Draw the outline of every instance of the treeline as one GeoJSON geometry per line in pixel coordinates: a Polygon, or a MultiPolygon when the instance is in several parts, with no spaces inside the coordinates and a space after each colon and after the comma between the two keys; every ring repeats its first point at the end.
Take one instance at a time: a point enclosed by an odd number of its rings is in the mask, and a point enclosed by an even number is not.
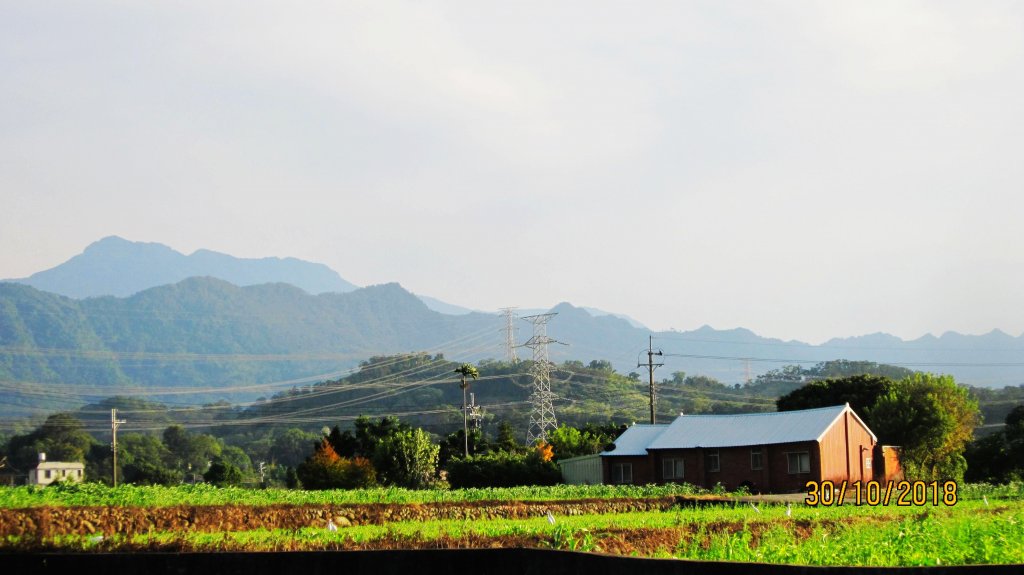
{"type": "MultiPolygon", "coordinates": [[[[33,465],[40,450],[54,459],[84,461],[89,478],[110,482],[109,420],[112,407],[127,421],[118,437],[121,480],[143,483],[170,483],[201,480],[270,485],[447,484],[461,486],[552,481],[544,453],[522,443],[529,420],[530,362],[481,361],[475,368],[479,378],[469,382],[469,390],[479,407],[479,426],[464,437],[459,365],[438,354],[413,353],[369,358],[349,377],[290,389],[243,407],[222,401],[198,407],[169,406],[134,398],[113,397],[0,438],[0,446],[10,466],[24,472],[33,465]],[[419,453],[405,458],[405,471],[390,467],[400,453],[419,453]],[[423,461],[433,461],[430,473],[421,473],[423,461]],[[464,457],[466,442],[472,457],[464,457]]],[[[658,422],[668,422],[680,413],[730,413],[799,409],[850,402],[884,443],[903,446],[904,458],[913,473],[1005,481],[1021,475],[1019,468],[1001,463],[1021,460],[1012,423],[981,440],[970,443],[987,405],[1006,406],[1007,417],[1024,396],[1024,386],[984,391],[956,385],[951,378],[919,374],[903,368],[873,363],[838,360],[807,367],[787,366],[761,375],[746,384],[727,385],[708,376],[674,372],[658,381],[658,422]],[[787,389],[781,398],[771,394],[787,389]]],[[[648,384],[639,373],[618,374],[606,360],[568,361],[552,367],[551,375],[557,415],[563,426],[549,435],[553,458],[599,452],[626,425],[648,419],[648,384]]]]}
{"type": "MultiPolygon", "coordinates": [[[[613,424],[572,427],[563,425],[549,433],[549,441],[527,446],[517,441],[511,424],[502,421],[494,438],[474,428],[467,438],[461,430],[439,438],[390,416],[376,419],[360,416],[352,429],[342,430],[337,425],[324,434],[309,433],[293,427],[275,435],[267,454],[269,461],[254,461],[244,450],[209,434],[192,432],[179,425],[168,426],[159,434],[127,433],[119,436],[117,473],[120,483],[170,485],[203,481],[215,484],[320,489],[396,486],[415,489],[428,488],[539,485],[549,485],[561,482],[561,474],[554,460],[599,452],[625,429],[613,424]]],[[[49,416],[42,425],[27,433],[10,437],[0,448],[0,454],[7,467],[24,472],[36,466],[38,453],[46,453],[49,461],[85,462],[87,480],[113,483],[113,463],[110,445],[96,440],[72,413],[60,413],[49,416]]]]}

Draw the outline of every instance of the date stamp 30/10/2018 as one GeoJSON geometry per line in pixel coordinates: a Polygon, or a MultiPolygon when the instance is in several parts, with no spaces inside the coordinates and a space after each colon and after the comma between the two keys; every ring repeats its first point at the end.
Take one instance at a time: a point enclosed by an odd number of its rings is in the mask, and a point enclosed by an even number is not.
{"type": "Polygon", "coordinates": [[[812,481],[806,482],[807,496],[804,501],[808,506],[841,506],[846,504],[875,506],[882,505],[913,506],[938,505],[953,506],[958,502],[958,486],[955,481],[933,482],[915,481],[873,481],[835,482],[827,480],[820,482],[812,481]]]}

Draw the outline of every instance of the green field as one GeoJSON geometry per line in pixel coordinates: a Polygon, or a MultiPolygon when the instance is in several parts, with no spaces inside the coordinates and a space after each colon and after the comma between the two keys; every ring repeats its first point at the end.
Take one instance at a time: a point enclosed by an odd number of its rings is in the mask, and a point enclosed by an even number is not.
{"type": "Polygon", "coordinates": [[[314,505],[444,503],[490,501],[551,501],[589,499],[650,498],[710,493],[689,485],[636,486],[626,485],[559,485],[539,487],[490,488],[445,490],[417,490],[394,488],[311,491],[279,489],[249,489],[229,487],[220,488],[205,484],[169,487],[125,485],[113,488],[97,483],[67,484],[50,487],[0,487],[0,509],[45,506],[112,506],[237,505],[262,506],[283,504],[290,505],[314,505]]]}
{"type": "MultiPolygon", "coordinates": [[[[542,513],[527,519],[402,521],[373,525],[353,525],[330,529],[327,521],[296,529],[269,529],[204,532],[188,531],[135,533],[131,535],[59,535],[42,540],[30,537],[6,537],[1,544],[6,550],[127,551],[262,551],[526,546],[656,557],[818,565],[895,566],[1024,563],[1024,487],[1019,484],[1001,487],[963,485],[957,505],[811,507],[801,504],[752,503],[738,500],[713,505],[679,506],[663,511],[548,516],[542,513]]],[[[154,488],[81,486],[77,488],[43,489],[17,488],[0,490],[0,507],[27,509],[42,506],[99,506],[218,505],[253,506],[280,505],[345,505],[440,503],[471,503],[485,501],[567,501],[592,498],[649,498],[693,492],[675,487],[562,487],[453,491],[421,491],[389,490],[318,492],[222,490],[209,487],[154,488]]]]}

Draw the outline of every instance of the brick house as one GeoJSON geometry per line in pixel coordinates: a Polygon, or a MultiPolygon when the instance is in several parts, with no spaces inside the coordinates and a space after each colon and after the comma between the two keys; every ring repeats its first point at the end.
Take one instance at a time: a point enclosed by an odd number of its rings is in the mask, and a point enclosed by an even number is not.
{"type": "Polygon", "coordinates": [[[649,444],[670,426],[666,424],[662,425],[654,424],[634,424],[621,434],[614,442],[614,450],[601,453],[603,468],[604,484],[643,484],[659,482],[653,473],[653,456],[646,451],[649,444]]]}
{"type": "Polygon", "coordinates": [[[872,463],[876,449],[881,452],[877,438],[851,408],[847,405],[798,411],[723,415],[681,415],[668,425],[633,425],[616,440],[613,449],[602,453],[604,479],[606,483],[686,483],[709,488],[719,483],[731,490],[743,485],[756,492],[793,492],[805,490],[806,481],[866,481],[876,478],[872,463]]]}

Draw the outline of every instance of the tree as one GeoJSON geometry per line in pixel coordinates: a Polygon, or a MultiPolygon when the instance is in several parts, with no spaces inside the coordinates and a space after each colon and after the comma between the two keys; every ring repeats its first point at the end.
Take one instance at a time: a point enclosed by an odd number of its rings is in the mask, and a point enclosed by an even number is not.
{"type": "Polygon", "coordinates": [[[962,480],[967,465],[963,455],[966,446],[973,436],[973,431],[980,421],[977,401],[971,398],[966,388],[957,386],[952,377],[917,373],[901,381],[866,411],[870,424],[882,442],[900,446],[900,461],[908,478],[927,480],[955,479],[962,480]]]}
{"type": "Polygon", "coordinates": [[[397,432],[387,437],[377,445],[373,461],[384,483],[414,489],[429,488],[437,483],[436,477],[439,451],[439,447],[433,443],[426,431],[418,429],[397,432]]]}
{"type": "MultiPolygon", "coordinates": [[[[119,476],[126,483],[146,485],[172,485],[181,483],[183,476],[182,472],[167,466],[170,456],[169,451],[157,436],[129,433],[119,438],[118,452],[121,469],[119,476]]],[[[100,473],[89,476],[96,478],[103,477],[105,481],[109,481],[111,460],[109,447],[105,446],[98,450],[101,454],[100,473]]]]}
{"type": "Polygon", "coordinates": [[[496,447],[501,450],[511,452],[521,450],[521,446],[515,436],[515,430],[511,423],[507,420],[502,420],[498,426],[498,431],[495,443],[496,447]]]}
{"type": "Polygon", "coordinates": [[[243,473],[238,467],[221,457],[218,457],[211,465],[209,469],[204,475],[204,480],[214,485],[219,486],[240,485],[243,480],[243,473]]]}
{"type": "Polygon", "coordinates": [[[465,457],[469,457],[468,420],[469,407],[467,401],[468,384],[466,378],[470,377],[474,380],[478,379],[479,375],[477,368],[468,363],[464,363],[453,371],[461,376],[461,382],[460,387],[463,392],[464,434],[464,453],[465,457]]]}
{"type": "MultiPolygon", "coordinates": [[[[367,459],[360,457],[350,459],[339,456],[327,438],[323,438],[313,454],[296,469],[296,479],[301,480],[303,488],[310,489],[362,488],[376,485],[376,471],[372,465],[367,459]]],[[[289,486],[293,483],[289,477],[289,486]]]]}
{"type": "Polygon", "coordinates": [[[288,489],[296,489],[300,487],[300,481],[296,472],[296,468],[288,466],[285,473],[285,484],[288,489]]]}
{"type": "Polygon", "coordinates": [[[313,433],[309,433],[294,427],[286,430],[275,437],[268,454],[271,461],[285,466],[294,467],[302,463],[309,453],[311,448],[316,446],[321,435],[313,433]]]}
{"type": "MultiPolygon", "coordinates": [[[[813,381],[777,399],[776,404],[779,411],[790,411],[849,404],[863,419],[880,398],[890,393],[896,385],[894,381],[886,377],[874,375],[855,375],[848,377],[813,381]]],[[[871,423],[865,420],[870,428],[871,423]]]]}
{"type": "Polygon", "coordinates": [[[227,445],[222,448],[221,454],[217,457],[222,461],[235,467],[239,470],[243,477],[251,477],[253,473],[253,466],[250,457],[239,447],[232,445],[227,445]]]}
{"type": "Polygon", "coordinates": [[[168,466],[182,473],[189,471],[193,473],[201,473],[205,472],[211,461],[221,454],[222,447],[219,441],[211,435],[190,433],[178,424],[166,428],[163,434],[163,442],[169,452],[168,466]]]}
{"type": "MultiPolygon", "coordinates": [[[[440,444],[439,461],[439,465],[443,467],[451,459],[457,457],[463,457],[466,441],[463,430],[459,430],[446,436],[440,444]]],[[[471,453],[475,454],[488,453],[491,449],[491,445],[487,440],[482,431],[478,429],[470,429],[468,439],[469,447],[471,453]]]]}
{"type": "MultiPolygon", "coordinates": [[[[1005,425],[1004,432],[1010,445],[1018,449],[1024,450],[1024,405],[1018,405],[1012,409],[1005,419],[1005,425]]],[[[1022,457],[1017,460],[1024,464],[1024,453],[1020,453],[1022,457]]]]}
{"type": "Polygon", "coordinates": [[[355,422],[355,432],[356,448],[354,453],[350,454],[339,451],[339,455],[347,457],[358,455],[371,460],[375,459],[375,453],[379,443],[394,433],[411,430],[410,426],[401,422],[398,418],[391,416],[385,416],[376,422],[365,416],[360,416],[355,422]]]}
{"type": "Polygon", "coordinates": [[[10,465],[16,469],[24,471],[35,467],[38,463],[38,454],[45,453],[49,461],[85,462],[91,448],[96,442],[84,429],[83,423],[70,413],[58,413],[49,416],[43,424],[28,434],[14,436],[9,440],[8,447],[10,465]]]}
{"type": "Polygon", "coordinates": [[[972,482],[1002,483],[1021,480],[1024,475],[1024,405],[1017,405],[1006,415],[1004,429],[977,439],[968,445],[964,455],[968,465],[965,480],[972,482]]]}

